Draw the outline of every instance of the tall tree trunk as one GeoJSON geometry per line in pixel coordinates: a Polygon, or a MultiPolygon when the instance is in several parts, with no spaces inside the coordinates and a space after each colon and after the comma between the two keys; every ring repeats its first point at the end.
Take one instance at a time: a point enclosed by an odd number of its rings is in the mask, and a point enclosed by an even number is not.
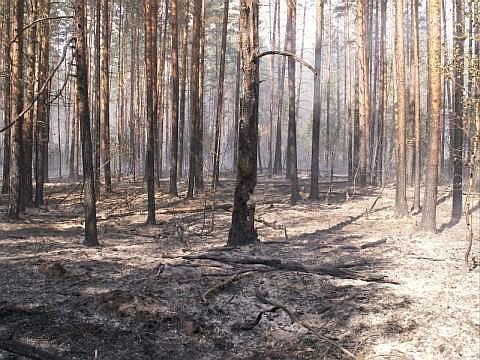
{"type": "Polygon", "coordinates": [[[75,60],[76,58],[77,80],[76,84],[77,88],[76,93],[81,132],[83,170],[85,223],[84,242],[85,246],[94,246],[98,245],[96,221],[96,206],[94,176],[93,162],[92,157],[93,149],[90,130],[90,119],[88,93],[88,76],[86,60],[87,48],[85,25],[85,9],[86,7],[85,0],[76,0],[74,8],[75,13],[76,41],[75,60]]]}
{"type": "Polygon", "coordinates": [[[129,121],[129,171],[133,176],[133,180],[136,181],[136,141],[135,137],[136,131],[136,113],[135,109],[136,87],[137,80],[136,65],[137,57],[136,59],[137,36],[137,32],[136,28],[131,30],[130,49],[130,98],[129,121]]]}
{"type": "Polygon", "coordinates": [[[366,20],[368,16],[366,13],[367,6],[366,4],[367,0],[359,0],[357,3],[357,16],[356,20],[357,34],[358,58],[359,95],[359,135],[360,139],[359,160],[359,183],[361,186],[365,186],[367,182],[367,172],[368,158],[369,138],[370,138],[369,129],[370,110],[369,103],[369,92],[367,47],[366,40],[366,20]]]}
{"type": "Polygon", "coordinates": [[[101,1],[95,1],[95,25],[94,48],[94,69],[93,84],[95,96],[94,98],[93,125],[94,133],[93,137],[94,145],[94,161],[95,183],[95,187],[97,198],[100,196],[100,180],[101,158],[101,132],[100,97],[102,93],[101,86],[101,43],[101,1]]]}
{"type": "Polygon", "coordinates": [[[200,40],[201,24],[202,0],[194,0],[193,12],[192,39],[191,70],[190,83],[191,83],[190,100],[190,120],[191,124],[190,131],[189,171],[187,198],[189,199],[193,198],[196,179],[196,168],[198,153],[198,141],[199,143],[198,124],[200,115],[199,92],[199,76],[200,40]]]}
{"type": "Polygon", "coordinates": [[[21,179],[23,175],[22,167],[23,163],[23,141],[22,130],[24,118],[21,114],[23,110],[24,103],[23,86],[24,59],[23,50],[23,34],[20,30],[23,28],[24,6],[24,0],[13,0],[13,12],[12,23],[13,35],[16,40],[10,46],[11,69],[12,103],[12,112],[11,121],[15,122],[11,129],[11,158],[10,181],[9,204],[8,214],[10,218],[18,219],[23,199],[23,190],[21,186],[21,179]]]}
{"type": "MultiPolygon", "coordinates": [[[[277,120],[276,126],[275,147],[274,159],[273,172],[274,175],[281,173],[282,169],[282,124],[283,108],[284,90],[285,78],[286,62],[286,58],[284,57],[281,62],[278,63],[278,88],[277,97],[278,101],[277,120]]],[[[280,48],[280,14],[279,16],[277,24],[278,44],[278,48],[280,48]]],[[[278,10],[279,14],[281,13],[280,2],[278,0],[278,10]]],[[[285,40],[285,50],[287,50],[286,45],[286,37],[285,40]]]]}
{"type": "MultiPolygon", "coordinates": [[[[287,161],[290,165],[286,167],[291,171],[286,175],[290,178],[291,184],[291,202],[295,203],[300,197],[298,186],[297,165],[296,123],[296,117],[295,105],[296,98],[295,94],[296,65],[294,57],[288,57],[288,82],[289,104],[288,140],[287,147],[287,152],[288,154],[287,161]]],[[[291,53],[295,54],[296,50],[296,0],[288,0],[287,17],[287,48],[291,53]]]]}
{"type": "Polygon", "coordinates": [[[412,0],[412,10],[413,50],[413,66],[415,111],[415,157],[415,176],[414,199],[413,207],[416,212],[420,211],[420,196],[421,174],[421,125],[420,118],[421,110],[420,87],[420,70],[419,47],[419,23],[418,4],[418,0],[412,0]]]}
{"type": "Polygon", "coordinates": [[[160,179],[163,173],[163,146],[165,116],[164,105],[165,76],[166,58],[166,50],[167,26],[169,15],[170,5],[170,0],[166,0],[165,2],[163,27],[158,35],[157,33],[157,27],[154,23],[155,28],[154,33],[154,42],[153,53],[156,54],[156,38],[159,37],[160,49],[160,53],[158,59],[158,63],[154,57],[154,66],[157,70],[156,74],[154,74],[156,84],[154,88],[154,102],[158,121],[155,121],[155,143],[156,165],[156,180],[159,187],[160,183],[160,179]]]}
{"type": "MultiPolygon", "coordinates": [[[[32,206],[32,196],[33,192],[32,177],[32,165],[33,161],[32,157],[33,149],[33,127],[35,120],[35,111],[37,104],[35,104],[29,111],[25,113],[22,129],[23,133],[23,156],[23,163],[22,167],[23,175],[20,181],[23,192],[22,208],[32,206]]],[[[35,92],[41,85],[36,84],[36,68],[36,64],[38,60],[37,56],[37,25],[33,25],[26,32],[24,73],[26,83],[32,85],[24,87],[24,101],[27,106],[33,102],[35,96],[35,92]]],[[[37,1],[32,1],[27,4],[27,20],[30,24],[38,15],[37,8],[37,1]]]]}
{"type": "MultiPolygon", "coordinates": [[[[6,0],[4,9],[5,13],[5,28],[4,33],[5,39],[3,52],[4,50],[5,68],[5,84],[4,82],[5,89],[4,94],[5,98],[4,107],[4,126],[9,126],[12,114],[11,102],[11,68],[9,52],[10,47],[11,29],[12,24],[11,15],[11,0],[6,0]]],[[[9,191],[10,183],[11,146],[11,132],[8,128],[4,133],[3,162],[3,179],[1,192],[6,195],[9,191]]]]}
{"type": "MultiPolygon", "coordinates": [[[[37,104],[36,126],[37,138],[35,169],[36,190],[35,197],[35,206],[39,206],[44,204],[44,183],[48,177],[48,155],[49,133],[49,114],[48,95],[46,92],[41,95],[37,104]]],[[[47,80],[47,76],[49,71],[49,43],[50,29],[48,21],[43,21],[38,26],[38,55],[39,53],[38,64],[39,69],[37,82],[42,86],[47,80]]],[[[48,17],[50,12],[50,0],[40,0],[39,4],[40,18],[48,17]]],[[[60,128],[56,130],[60,133],[60,128]]]]}
{"type": "Polygon", "coordinates": [[[110,35],[109,2],[109,0],[102,0],[102,15],[101,48],[101,86],[100,105],[101,113],[102,151],[104,159],[103,163],[105,184],[105,190],[108,194],[112,192],[111,169],[110,136],[110,110],[109,106],[110,96],[109,63],[110,35]]]}
{"type": "Polygon", "coordinates": [[[425,198],[424,207],[422,213],[422,226],[426,231],[436,232],[436,214],[438,178],[439,147],[440,139],[441,83],[441,30],[440,26],[441,6],[441,0],[429,0],[428,9],[428,59],[430,100],[429,113],[430,118],[429,123],[428,132],[430,136],[429,142],[428,163],[426,171],[425,190],[425,198]]]}
{"type": "Polygon", "coordinates": [[[452,217],[453,220],[458,220],[462,214],[463,155],[464,109],[464,52],[465,30],[465,13],[463,0],[455,0],[454,48],[453,56],[454,66],[454,76],[455,80],[454,87],[454,108],[451,127],[453,133],[452,146],[453,168],[452,217]]]}
{"type": "Polygon", "coordinates": [[[153,66],[153,58],[155,55],[153,52],[153,46],[154,22],[156,18],[154,11],[155,7],[153,3],[157,0],[146,0],[144,4],[145,8],[145,58],[146,80],[146,100],[147,122],[147,141],[145,167],[145,174],[147,185],[147,207],[148,213],[146,221],[147,224],[155,224],[155,164],[155,128],[154,124],[155,120],[154,105],[154,88],[153,76],[155,70],[153,66]]]}
{"type": "Polygon", "coordinates": [[[258,97],[259,87],[258,62],[252,61],[258,50],[258,0],[241,0],[240,7],[240,36],[243,77],[240,117],[238,150],[239,156],[231,226],[228,239],[228,245],[234,246],[258,242],[254,224],[255,212],[255,204],[249,200],[255,189],[257,176],[257,145],[258,123],[258,97]]]}
{"type": "Polygon", "coordinates": [[[223,93],[225,70],[226,42],[227,38],[229,5],[229,0],[224,0],[224,9],[222,29],[222,33],[218,79],[217,98],[217,103],[215,127],[215,137],[214,142],[215,146],[214,151],[213,178],[213,183],[215,184],[219,182],[220,164],[220,149],[221,141],[220,137],[221,133],[221,123],[223,116],[223,106],[224,104],[223,93]]]}
{"type": "MultiPolygon", "coordinates": [[[[273,174],[273,130],[274,114],[275,92],[275,58],[273,55],[270,60],[270,84],[269,93],[270,97],[269,112],[269,127],[268,150],[269,157],[268,160],[268,175],[270,178],[273,174]]],[[[279,1],[275,0],[273,18],[273,23],[272,25],[271,10],[271,0],[269,0],[270,40],[270,46],[273,50],[276,45],[276,27],[278,8],[278,2],[279,1]]]]}
{"type": "Polygon", "coordinates": [[[395,210],[396,216],[404,216],[408,214],[408,208],[406,200],[406,95],[405,72],[404,31],[403,27],[404,21],[404,0],[396,0],[396,11],[395,22],[396,26],[395,37],[395,48],[396,70],[396,76],[397,90],[396,95],[398,109],[396,119],[396,192],[395,210]]]}
{"type": "Polygon", "coordinates": [[[204,188],[203,175],[203,150],[204,116],[204,91],[205,69],[205,0],[202,0],[200,19],[200,39],[199,62],[199,83],[198,81],[199,93],[198,98],[199,106],[197,130],[197,150],[198,154],[196,160],[196,167],[195,174],[196,178],[195,183],[195,187],[198,192],[203,192],[204,188]]]}
{"type": "Polygon", "coordinates": [[[171,0],[171,11],[170,15],[171,35],[171,51],[170,72],[170,76],[172,84],[170,92],[170,97],[169,101],[170,105],[171,125],[171,147],[170,176],[169,193],[173,195],[177,195],[177,182],[178,160],[178,131],[179,89],[178,64],[178,33],[177,4],[177,0],[171,0]]]}
{"type": "Polygon", "coordinates": [[[240,48],[241,44],[240,33],[239,29],[237,37],[238,36],[236,55],[236,66],[235,89],[235,95],[234,118],[234,132],[233,165],[233,171],[235,175],[238,164],[238,140],[240,109],[240,93],[241,71],[241,50],[240,48]]]}
{"type": "Polygon", "coordinates": [[[184,163],[184,147],[185,129],[186,107],[186,90],[188,66],[188,43],[189,21],[189,0],[184,0],[184,23],[182,31],[182,68],[180,82],[179,117],[179,147],[178,170],[178,175],[181,179],[183,177],[184,163]]]}

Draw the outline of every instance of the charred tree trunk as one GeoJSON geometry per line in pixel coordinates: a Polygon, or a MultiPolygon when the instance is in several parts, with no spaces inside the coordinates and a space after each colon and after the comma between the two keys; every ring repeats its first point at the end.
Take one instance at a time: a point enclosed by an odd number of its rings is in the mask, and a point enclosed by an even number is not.
{"type": "Polygon", "coordinates": [[[146,0],[144,5],[145,7],[145,56],[146,86],[147,138],[145,168],[145,174],[147,185],[147,207],[148,213],[146,221],[147,224],[155,224],[156,221],[155,216],[155,128],[154,124],[155,120],[154,105],[154,88],[153,75],[155,70],[153,66],[153,58],[155,55],[153,52],[153,46],[154,22],[156,19],[154,11],[154,0],[146,0]]]}
{"type": "MultiPolygon", "coordinates": [[[[40,97],[37,104],[36,128],[37,136],[37,141],[35,155],[36,159],[35,164],[35,178],[36,182],[35,205],[37,207],[44,204],[44,184],[48,176],[48,155],[49,133],[49,114],[48,95],[45,91],[40,97]]],[[[39,64],[38,79],[38,84],[43,84],[47,81],[47,77],[49,68],[49,24],[47,20],[39,24],[38,31],[38,52],[39,56],[38,60],[39,64]]],[[[50,10],[50,2],[47,0],[40,0],[39,5],[40,17],[44,18],[49,16],[50,10]]]]}
{"type": "Polygon", "coordinates": [[[229,232],[228,245],[235,246],[253,243],[258,241],[254,224],[255,212],[255,204],[249,199],[255,190],[257,175],[257,145],[258,123],[258,95],[259,87],[258,62],[252,61],[258,52],[258,0],[241,0],[240,7],[240,37],[243,78],[240,116],[238,149],[239,157],[231,227],[229,232]]]}
{"type": "Polygon", "coordinates": [[[96,221],[96,206],[93,161],[92,156],[93,150],[90,129],[90,115],[89,110],[87,64],[86,62],[87,46],[85,26],[85,9],[86,7],[85,0],[76,0],[74,9],[75,13],[76,41],[75,55],[77,72],[76,93],[81,131],[82,154],[83,166],[84,196],[85,225],[84,240],[85,246],[94,246],[98,245],[96,221]]]}
{"type": "Polygon", "coordinates": [[[452,144],[453,175],[452,208],[452,220],[458,220],[462,214],[463,155],[464,109],[464,52],[465,30],[465,12],[463,0],[455,0],[455,15],[454,38],[454,50],[453,54],[454,68],[454,106],[451,126],[453,135],[452,144]]]}
{"type": "Polygon", "coordinates": [[[169,102],[170,106],[171,124],[171,146],[170,175],[169,193],[177,196],[177,182],[178,160],[178,132],[179,88],[178,65],[178,33],[177,4],[177,0],[171,0],[170,24],[171,26],[171,51],[170,76],[172,84],[170,92],[170,97],[169,102]]]}

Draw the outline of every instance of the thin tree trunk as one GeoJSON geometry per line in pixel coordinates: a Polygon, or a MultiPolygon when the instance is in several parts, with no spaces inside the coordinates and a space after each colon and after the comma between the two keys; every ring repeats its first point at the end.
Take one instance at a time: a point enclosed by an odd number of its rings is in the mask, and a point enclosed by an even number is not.
{"type": "Polygon", "coordinates": [[[200,47],[201,18],[202,8],[202,0],[194,0],[193,12],[192,41],[191,68],[191,74],[190,79],[191,83],[190,100],[190,121],[191,125],[190,129],[190,143],[189,166],[189,172],[187,198],[191,199],[193,198],[196,179],[196,168],[198,153],[198,146],[199,136],[198,125],[200,114],[199,91],[199,85],[200,47]]]}
{"type": "MultiPolygon", "coordinates": [[[[9,53],[10,45],[12,20],[11,17],[11,0],[6,0],[4,9],[5,13],[5,30],[4,37],[5,35],[4,49],[1,49],[4,51],[5,67],[4,65],[5,73],[5,90],[4,94],[5,98],[4,109],[4,125],[6,126],[10,125],[12,113],[11,84],[11,72],[12,72],[9,53]]],[[[9,129],[4,132],[3,163],[3,175],[2,188],[1,190],[2,194],[8,194],[10,187],[10,175],[11,153],[11,130],[9,129]]]]}
{"type": "Polygon", "coordinates": [[[101,1],[95,1],[95,25],[94,48],[94,69],[93,84],[95,96],[94,99],[94,114],[93,119],[94,137],[93,135],[94,143],[94,157],[95,187],[97,199],[100,197],[100,186],[101,152],[101,118],[100,97],[102,93],[101,86],[101,18],[101,1]]]}
{"type": "Polygon", "coordinates": [[[110,136],[110,120],[109,105],[110,97],[109,62],[110,36],[109,2],[109,0],[102,0],[102,12],[101,51],[101,86],[100,105],[101,113],[102,151],[104,160],[103,162],[105,185],[105,190],[108,194],[112,192],[111,169],[110,136]]]}
{"type": "Polygon", "coordinates": [[[189,21],[189,0],[184,0],[184,25],[182,31],[182,68],[180,82],[179,119],[179,147],[178,170],[178,175],[181,179],[183,177],[184,163],[184,146],[185,130],[186,108],[186,90],[188,66],[188,43],[189,21]]]}
{"type": "Polygon", "coordinates": [[[398,108],[396,122],[396,191],[395,212],[398,217],[404,216],[408,214],[408,206],[406,200],[406,96],[405,73],[404,33],[403,25],[404,23],[404,0],[396,0],[396,9],[395,24],[396,22],[395,41],[396,77],[397,89],[396,93],[398,108]]]}
{"type": "Polygon", "coordinates": [[[358,58],[359,97],[359,135],[360,139],[359,160],[359,184],[364,187],[367,183],[367,173],[368,157],[369,137],[370,139],[369,128],[370,111],[369,104],[369,92],[367,48],[366,39],[366,20],[368,16],[366,13],[366,0],[359,0],[357,4],[357,16],[356,20],[357,34],[358,58]]]}
{"type": "MultiPolygon", "coordinates": [[[[49,116],[48,93],[43,93],[37,104],[36,128],[37,136],[35,171],[36,188],[35,199],[35,206],[37,207],[44,204],[44,183],[48,177],[48,154],[49,132],[49,116]]],[[[37,82],[42,85],[47,81],[47,77],[49,70],[49,43],[50,29],[48,21],[44,21],[39,24],[38,31],[38,55],[39,53],[38,64],[39,69],[37,82]]],[[[50,12],[50,1],[46,0],[40,0],[39,4],[40,18],[48,17],[50,12]]],[[[57,131],[60,133],[60,127],[57,131]]]]}
{"type": "Polygon", "coordinates": [[[23,192],[21,185],[21,178],[23,175],[22,167],[23,163],[23,142],[22,129],[24,120],[23,116],[16,118],[22,113],[24,104],[23,87],[24,57],[23,52],[23,34],[18,31],[23,28],[24,6],[24,0],[13,0],[13,14],[12,21],[13,35],[16,41],[11,43],[10,50],[11,63],[12,109],[11,121],[16,121],[11,130],[11,158],[10,181],[9,206],[8,212],[9,218],[18,219],[22,206],[23,192]]]}
{"type": "Polygon", "coordinates": [[[413,23],[412,21],[413,39],[413,66],[415,111],[415,176],[414,199],[413,207],[415,212],[420,212],[420,196],[421,174],[421,127],[420,116],[421,112],[420,85],[420,70],[419,47],[419,23],[418,4],[418,0],[412,0],[412,15],[413,23]]]}
{"type": "MultiPolygon", "coordinates": [[[[296,123],[295,96],[296,63],[294,57],[288,57],[288,82],[289,104],[288,140],[287,147],[287,152],[288,154],[287,161],[290,165],[286,167],[291,171],[286,175],[290,178],[291,184],[291,202],[295,203],[300,197],[298,186],[297,165],[296,123]]],[[[291,53],[295,54],[296,50],[296,0],[288,0],[287,17],[287,48],[291,53]]]]}
{"type": "Polygon", "coordinates": [[[464,99],[463,95],[464,91],[464,52],[465,30],[465,13],[463,0],[455,0],[454,46],[453,60],[454,62],[454,76],[455,80],[454,87],[454,106],[451,126],[453,135],[452,143],[453,171],[452,211],[452,220],[458,220],[462,214],[463,172],[463,161],[464,123],[463,119],[464,115],[464,99]]]}
{"type": "Polygon", "coordinates": [[[79,107],[78,111],[81,128],[82,156],[83,164],[84,198],[85,223],[84,240],[85,246],[98,246],[96,220],[96,206],[94,176],[93,162],[92,157],[93,149],[90,130],[90,118],[88,98],[88,83],[86,58],[87,48],[85,27],[85,9],[86,7],[85,0],[76,0],[74,9],[75,13],[75,26],[77,30],[75,56],[77,73],[76,92],[77,102],[79,107]]]}
{"type": "Polygon", "coordinates": [[[170,92],[170,97],[169,101],[170,105],[171,125],[171,150],[170,154],[171,158],[170,165],[170,176],[169,193],[176,196],[177,194],[177,182],[178,160],[178,128],[179,94],[178,62],[178,33],[177,4],[177,0],[171,0],[170,27],[171,25],[171,51],[170,76],[172,84],[170,92]]]}
{"type": "Polygon", "coordinates": [[[155,70],[153,66],[153,58],[155,55],[153,52],[153,47],[154,21],[156,21],[154,0],[146,0],[144,4],[145,8],[145,58],[146,80],[146,100],[147,122],[147,141],[145,167],[145,175],[147,183],[147,208],[148,212],[146,224],[155,224],[156,221],[155,216],[155,128],[154,124],[155,120],[154,105],[154,88],[153,75],[155,70]]]}
{"type": "Polygon", "coordinates": [[[221,133],[221,123],[223,116],[223,106],[224,104],[223,93],[225,70],[226,42],[227,38],[229,5],[229,0],[224,0],[224,9],[222,29],[222,34],[220,55],[219,70],[217,94],[217,106],[215,126],[215,135],[214,144],[215,142],[214,155],[213,184],[217,184],[219,180],[220,166],[220,149],[221,141],[220,137],[221,133]]]}
{"type": "Polygon", "coordinates": [[[236,52],[236,67],[235,90],[235,95],[234,118],[234,132],[233,165],[233,171],[236,176],[236,171],[238,164],[238,138],[240,110],[240,93],[241,71],[241,53],[240,48],[241,44],[240,39],[240,29],[238,35],[237,47],[236,52]]]}

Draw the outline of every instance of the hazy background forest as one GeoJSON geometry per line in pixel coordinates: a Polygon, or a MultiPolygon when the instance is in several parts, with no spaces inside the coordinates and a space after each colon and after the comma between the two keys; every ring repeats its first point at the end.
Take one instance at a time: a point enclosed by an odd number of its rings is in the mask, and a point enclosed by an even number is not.
{"type": "Polygon", "coordinates": [[[480,0],[68,0],[0,0],[0,359],[478,359],[480,355],[480,156],[480,0]]]}

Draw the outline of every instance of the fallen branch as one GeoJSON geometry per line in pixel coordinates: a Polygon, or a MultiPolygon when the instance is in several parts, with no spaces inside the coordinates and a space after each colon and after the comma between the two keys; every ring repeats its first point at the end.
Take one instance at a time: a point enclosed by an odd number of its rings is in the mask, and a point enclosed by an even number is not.
{"type": "Polygon", "coordinates": [[[399,283],[387,279],[383,276],[376,277],[372,276],[367,276],[351,270],[347,270],[347,268],[351,268],[352,264],[329,265],[327,266],[315,266],[305,265],[291,261],[282,261],[278,259],[255,257],[238,257],[234,258],[223,256],[217,256],[202,254],[197,256],[189,255],[182,256],[183,259],[192,260],[208,260],[215,261],[232,265],[261,265],[266,266],[283,271],[290,271],[308,273],[320,275],[326,275],[338,278],[360,280],[368,282],[375,282],[397,284],[399,283]]]}
{"type": "MultiPolygon", "coordinates": [[[[353,359],[358,359],[353,353],[346,349],[331,338],[321,334],[311,325],[308,321],[300,319],[284,305],[274,302],[268,299],[257,290],[256,293],[256,297],[263,303],[273,306],[271,311],[282,310],[288,315],[292,323],[296,323],[301,326],[310,331],[313,335],[321,340],[326,342],[337,348],[350,358],[353,359]]],[[[257,320],[260,321],[260,319],[257,320]]]]}

